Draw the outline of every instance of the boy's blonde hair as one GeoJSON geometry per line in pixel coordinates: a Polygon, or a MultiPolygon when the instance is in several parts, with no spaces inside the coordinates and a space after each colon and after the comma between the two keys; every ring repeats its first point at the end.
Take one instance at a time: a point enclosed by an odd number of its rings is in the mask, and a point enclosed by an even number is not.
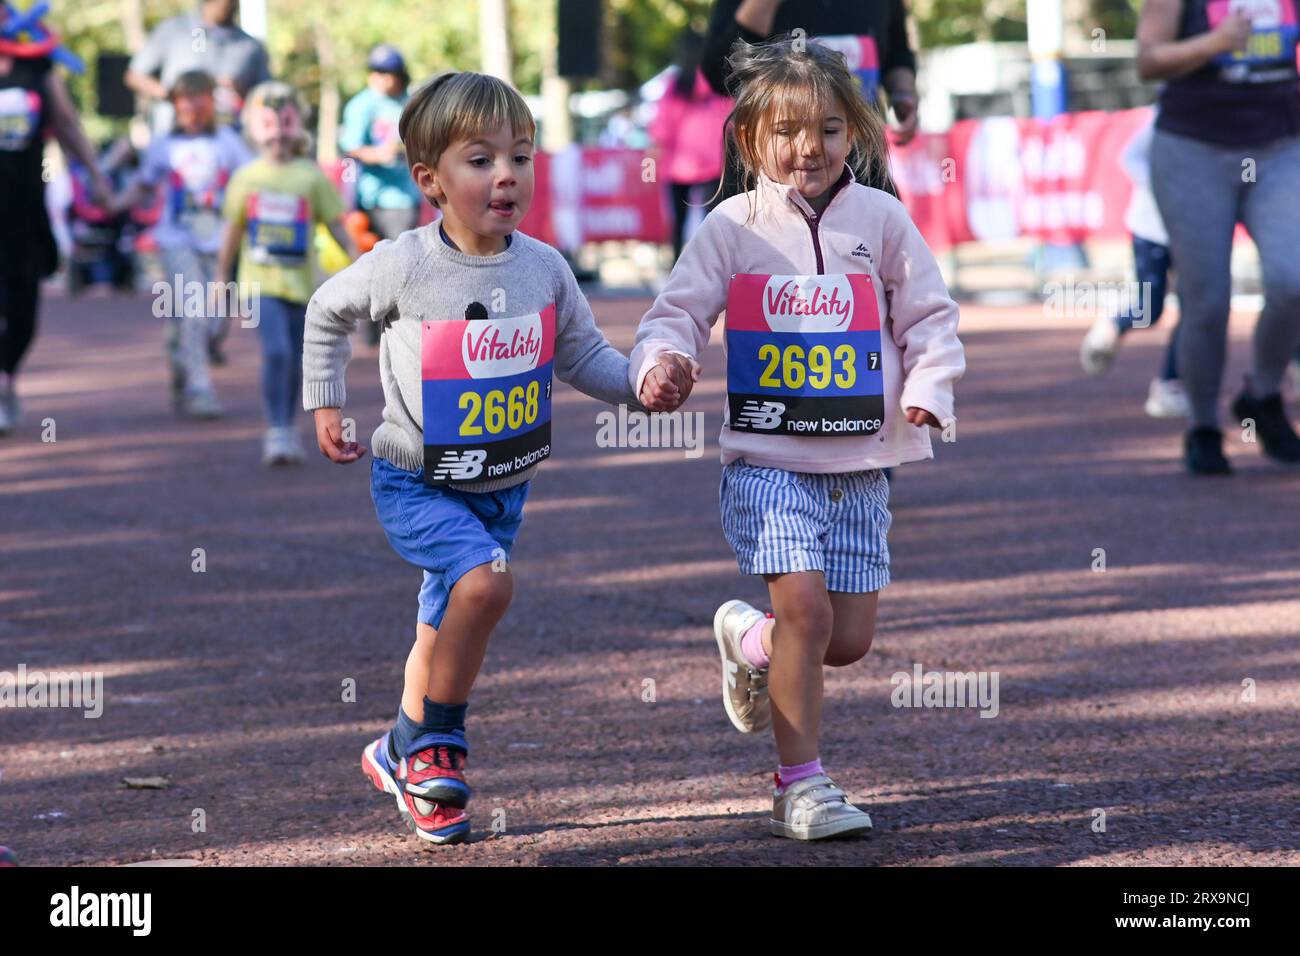
{"type": "Polygon", "coordinates": [[[409,168],[420,162],[431,168],[435,167],[441,155],[452,143],[464,139],[472,139],[508,124],[515,135],[527,135],[530,140],[535,136],[536,129],[532,114],[522,96],[509,84],[495,77],[471,72],[448,72],[439,75],[415,90],[407,101],[399,121],[399,135],[404,147],[409,168]]]}
{"type": "Polygon", "coordinates": [[[301,134],[296,138],[294,145],[294,156],[305,156],[311,151],[312,143],[311,136],[307,129],[307,113],[304,103],[294,87],[281,81],[271,80],[259,84],[251,90],[244,102],[241,114],[241,125],[246,137],[251,138],[251,131],[256,128],[256,120],[257,112],[264,108],[269,108],[277,112],[287,105],[295,108],[302,124],[301,134]]]}
{"type": "Polygon", "coordinates": [[[888,146],[883,115],[864,97],[859,80],[849,71],[844,55],[808,37],[787,35],[757,45],[737,40],[727,61],[733,70],[727,83],[736,101],[727,123],[726,144],[729,159],[741,166],[743,191],[751,191],[762,165],[763,145],[775,122],[795,119],[806,125],[819,124],[837,102],[842,104],[851,147],[848,161],[859,182],[891,182],[888,167],[888,146]]]}

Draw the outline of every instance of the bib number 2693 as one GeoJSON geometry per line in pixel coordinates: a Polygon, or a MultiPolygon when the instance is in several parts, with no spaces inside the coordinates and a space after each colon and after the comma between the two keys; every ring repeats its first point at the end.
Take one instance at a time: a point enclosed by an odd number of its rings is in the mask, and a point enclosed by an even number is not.
{"type": "Polygon", "coordinates": [[[884,425],[884,396],[879,315],[870,276],[863,274],[814,275],[810,276],[741,274],[733,277],[729,290],[726,317],[728,368],[728,425],[733,431],[820,436],[868,435],[879,431],[884,425]]]}

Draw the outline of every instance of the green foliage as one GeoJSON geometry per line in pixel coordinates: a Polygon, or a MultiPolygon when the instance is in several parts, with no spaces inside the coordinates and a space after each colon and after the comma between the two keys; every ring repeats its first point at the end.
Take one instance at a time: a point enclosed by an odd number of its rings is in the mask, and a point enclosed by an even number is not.
{"type": "Polygon", "coordinates": [[[607,0],[604,22],[603,67],[600,85],[607,88],[631,89],[643,83],[662,70],[674,60],[678,36],[689,27],[702,34],[706,33],[713,4],[712,0],[607,0]]]}
{"type": "MultiPolygon", "coordinates": [[[[344,99],[363,88],[366,56],[372,46],[385,41],[401,49],[416,83],[446,69],[477,69],[480,61],[477,0],[434,0],[421,4],[400,0],[267,0],[270,27],[267,42],[274,74],[299,87],[308,103],[317,104],[321,79],[316,31],[323,31],[334,51],[339,86],[344,99]]],[[[605,0],[602,76],[586,86],[632,89],[672,62],[678,35],[689,26],[705,32],[714,0],[605,0]]],[[[126,51],[123,21],[129,7],[121,0],[56,0],[49,23],[64,36],[65,44],[88,63],[85,76],[67,75],[69,87],[86,120],[88,132],[97,139],[123,127],[93,115],[96,55],[101,51],[126,51]]],[[[984,40],[1024,40],[1026,0],[908,0],[923,48],[984,40]]],[[[543,52],[555,45],[555,0],[510,0],[510,15],[516,85],[526,94],[540,91],[543,52]]],[[[1141,0],[1065,0],[1067,6],[1087,9],[1086,22],[1068,24],[1066,28],[1087,31],[1099,25],[1112,37],[1132,37],[1141,0]]],[[[142,0],[146,31],[179,11],[193,8],[193,0],[142,0]]]]}

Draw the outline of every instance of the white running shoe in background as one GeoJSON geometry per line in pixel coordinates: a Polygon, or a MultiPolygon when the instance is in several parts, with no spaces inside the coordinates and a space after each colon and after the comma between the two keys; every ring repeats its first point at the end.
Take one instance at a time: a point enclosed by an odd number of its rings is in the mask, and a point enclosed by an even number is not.
{"type": "Polygon", "coordinates": [[[1095,321],[1082,342],[1080,356],[1081,365],[1086,374],[1095,376],[1102,374],[1108,370],[1112,363],[1119,344],[1120,334],[1114,319],[1109,316],[1103,316],[1095,321]]]}
{"type": "Polygon", "coordinates": [[[1189,402],[1183,385],[1179,379],[1163,380],[1158,378],[1152,380],[1144,407],[1145,413],[1150,417],[1164,419],[1186,418],[1190,410],[1189,402]]]}

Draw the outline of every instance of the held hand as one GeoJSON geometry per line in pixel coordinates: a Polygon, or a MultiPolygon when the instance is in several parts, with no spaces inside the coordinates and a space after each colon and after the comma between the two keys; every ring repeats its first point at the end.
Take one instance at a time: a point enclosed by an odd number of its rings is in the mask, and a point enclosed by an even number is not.
{"type": "Polygon", "coordinates": [[[700,379],[700,365],[694,360],[677,354],[664,354],[659,357],[658,362],[647,375],[643,383],[640,398],[642,405],[653,411],[671,411],[680,406],[690,395],[694,382],[700,379]]]}
{"type": "Polygon", "coordinates": [[[906,420],[913,425],[928,425],[934,428],[942,428],[941,424],[933,414],[926,410],[918,407],[913,406],[906,409],[906,420]]]}
{"type": "Polygon", "coordinates": [[[1225,18],[1213,31],[1220,41],[1223,52],[1228,52],[1245,50],[1253,30],[1253,24],[1251,19],[1238,13],[1234,13],[1225,18]]]}
{"type": "Polygon", "coordinates": [[[672,380],[668,371],[663,365],[655,365],[647,374],[643,381],[639,399],[642,405],[651,412],[668,411],[674,409],[681,402],[680,389],[672,380]]]}
{"type": "Polygon", "coordinates": [[[344,464],[353,462],[365,455],[367,449],[356,442],[343,442],[343,432],[341,410],[337,408],[317,408],[314,414],[318,445],[323,455],[335,463],[344,464]]]}

